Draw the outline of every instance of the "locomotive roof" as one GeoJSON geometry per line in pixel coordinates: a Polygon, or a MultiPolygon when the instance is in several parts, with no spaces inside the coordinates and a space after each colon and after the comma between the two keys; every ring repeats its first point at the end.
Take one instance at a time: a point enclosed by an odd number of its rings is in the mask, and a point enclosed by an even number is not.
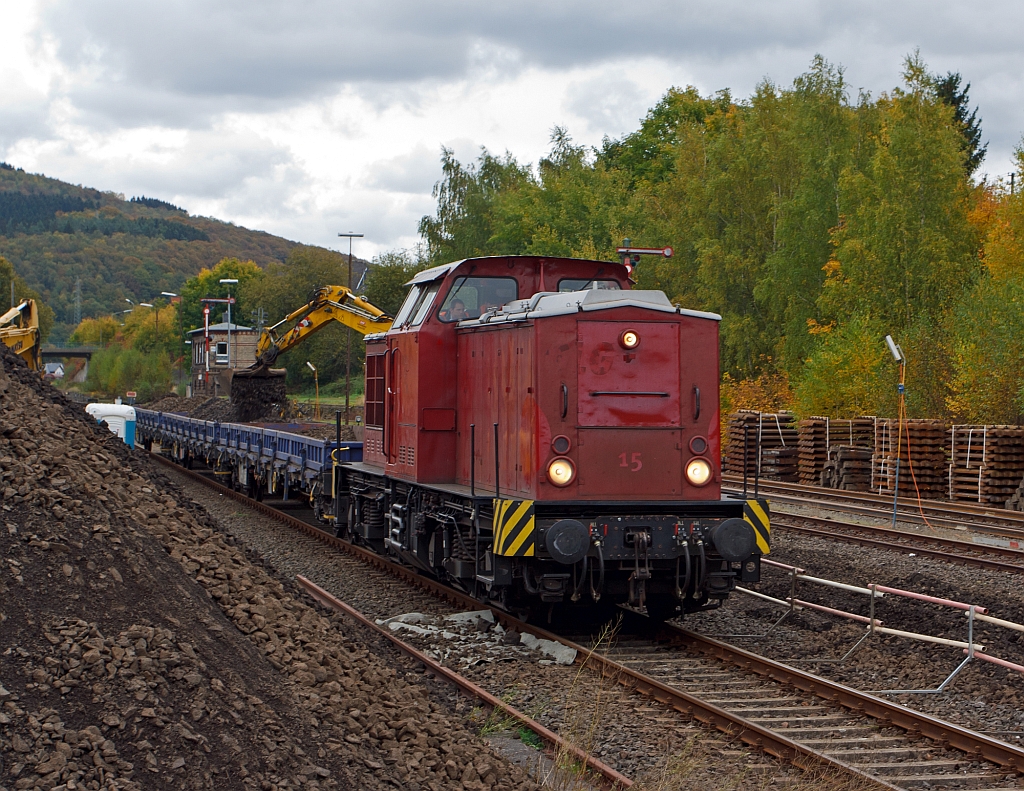
{"type": "Polygon", "coordinates": [[[508,303],[499,310],[487,313],[479,318],[460,321],[457,327],[470,327],[505,322],[522,321],[530,319],[626,307],[633,307],[711,320],[720,321],[722,316],[714,313],[684,309],[674,306],[662,291],[652,290],[633,290],[592,289],[578,292],[540,292],[529,298],[508,303]]]}
{"type": "Polygon", "coordinates": [[[510,255],[506,256],[483,256],[464,259],[441,265],[420,272],[404,285],[411,285],[432,282],[443,277],[456,268],[465,263],[482,261],[515,259],[532,260],[543,259],[549,261],[559,260],[607,265],[622,265],[617,262],[600,261],[587,259],[579,259],[556,256],[519,256],[510,255]]]}

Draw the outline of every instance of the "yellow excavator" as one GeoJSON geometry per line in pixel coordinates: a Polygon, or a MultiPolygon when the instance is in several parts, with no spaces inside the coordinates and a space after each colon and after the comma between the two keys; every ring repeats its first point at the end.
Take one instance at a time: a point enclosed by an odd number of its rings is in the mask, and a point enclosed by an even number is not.
{"type": "Polygon", "coordinates": [[[34,299],[25,299],[18,305],[11,308],[0,316],[0,340],[16,354],[25,360],[31,370],[40,370],[40,336],[38,307],[34,299]]]}
{"type": "Polygon", "coordinates": [[[269,404],[284,402],[284,370],[271,368],[278,356],[294,347],[334,320],[363,334],[388,331],[393,319],[366,300],[356,295],[347,287],[331,285],[318,288],[307,303],[289,314],[277,324],[263,329],[257,343],[255,363],[247,369],[235,371],[230,382],[231,400],[241,421],[263,413],[269,404]]]}

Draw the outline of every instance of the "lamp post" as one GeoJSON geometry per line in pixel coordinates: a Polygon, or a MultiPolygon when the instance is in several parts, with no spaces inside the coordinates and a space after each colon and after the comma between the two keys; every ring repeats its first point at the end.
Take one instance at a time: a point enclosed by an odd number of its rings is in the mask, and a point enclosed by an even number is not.
{"type": "MultiPolygon", "coordinates": [[[[158,320],[158,309],[156,309],[155,316],[155,346],[158,347],[159,343],[158,320]]],[[[155,305],[152,303],[145,302],[141,302],[138,306],[154,309],[155,305]]]]}
{"type": "MultiPolygon", "coordinates": [[[[346,333],[347,344],[346,367],[345,406],[345,423],[349,424],[350,384],[351,352],[351,346],[352,330],[347,328],[346,333]]],[[[352,238],[364,238],[362,233],[347,232],[338,234],[339,237],[347,237],[349,241],[348,270],[347,275],[347,288],[351,291],[352,281],[352,238]]]]}
{"type": "Polygon", "coordinates": [[[319,421],[320,417],[319,393],[318,384],[318,372],[316,367],[308,360],[306,364],[314,374],[315,382],[315,419],[319,421]]]}
{"type": "Polygon", "coordinates": [[[898,492],[903,423],[905,419],[905,380],[906,358],[902,349],[893,339],[891,335],[886,335],[885,341],[894,359],[900,368],[900,378],[898,386],[898,431],[893,508],[892,527],[896,527],[897,518],[898,492]]]}
{"type": "Polygon", "coordinates": [[[228,354],[228,369],[232,369],[232,359],[231,330],[232,326],[231,311],[231,302],[230,285],[239,283],[238,279],[228,278],[220,279],[219,283],[228,285],[228,328],[227,332],[228,354]]]}
{"type": "MultiPolygon", "coordinates": [[[[181,355],[179,361],[179,380],[178,384],[180,387],[183,375],[183,364],[184,350],[181,349],[181,355]]],[[[175,293],[163,291],[160,296],[168,297],[170,303],[173,305],[173,300],[179,298],[179,295],[175,293]]],[[[179,319],[179,341],[183,336],[183,321],[181,308],[177,311],[179,319]]]]}

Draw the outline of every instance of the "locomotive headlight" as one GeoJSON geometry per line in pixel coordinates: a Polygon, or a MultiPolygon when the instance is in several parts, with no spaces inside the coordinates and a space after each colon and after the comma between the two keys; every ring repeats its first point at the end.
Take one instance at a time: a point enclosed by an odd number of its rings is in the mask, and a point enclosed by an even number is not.
{"type": "Polygon", "coordinates": [[[712,479],[712,468],[710,463],[704,458],[697,457],[690,460],[685,467],[685,475],[690,484],[700,487],[705,485],[712,479]]]}
{"type": "Polygon", "coordinates": [[[619,341],[621,346],[626,349],[629,350],[636,348],[639,343],[639,336],[635,330],[625,330],[620,336],[619,341]]]}
{"type": "Polygon", "coordinates": [[[554,458],[549,464],[547,468],[547,475],[551,483],[557,486],[563,487],[568,485],[574,480],[576,472],[574,464],[567,458],[554,458]]]}

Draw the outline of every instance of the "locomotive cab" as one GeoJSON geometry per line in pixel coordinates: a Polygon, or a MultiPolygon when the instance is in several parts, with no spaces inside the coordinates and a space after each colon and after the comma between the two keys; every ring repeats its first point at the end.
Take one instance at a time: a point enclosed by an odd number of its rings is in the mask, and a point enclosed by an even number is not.
{"type": "Polygon", "coordinates": [[[759,580],[759,558],[770,550],[767,503],[721,499],[718,393],[718,315],[674,307],[662,292],[632,290],[626,267],[616,263],[533,257],[490,257],[457,262],[418,273],[390,331],[366,337],[366,395],[364,461],[342,468],[346,515],[338,530],[506,607],[602,602],[627,603],[660,617],[717,606],[739,582],[759,580]]]}

